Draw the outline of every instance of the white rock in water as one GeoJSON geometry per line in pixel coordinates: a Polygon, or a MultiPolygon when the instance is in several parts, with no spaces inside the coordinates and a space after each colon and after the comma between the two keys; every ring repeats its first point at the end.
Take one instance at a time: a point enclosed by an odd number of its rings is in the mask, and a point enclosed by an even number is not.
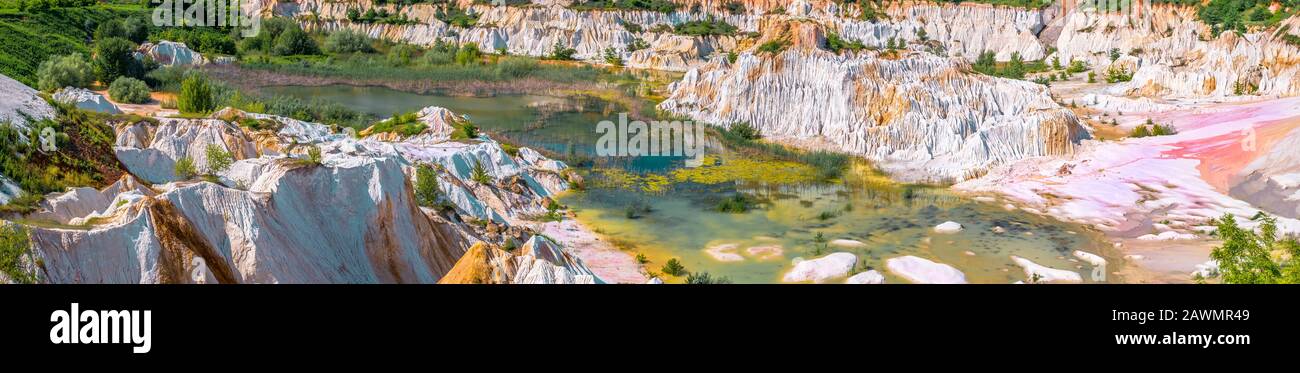
{"type": "Polygon", "coordinates": [[[663,280],[657,277],[652,277],[645,283],[648,284],[664,284],[663,280]]]}
{"type": "Polygon", "coordinates": [[[783,282],[802,282],[811,281],[817,283],[822,283],[829,279],[847,276],[856,263],[856,256],[850,253],[838,252],[819,258],[807,260],[794,259],[794,268],[783,277],[783,282]]]}
{"type": "Polygon", "coordinates": [[[860,241],[855,240],[843,239],[837,239],[829,242],[830,245],[851,248],[856,248],[868,246],[866,244],[860,241]]]}
{"type": "Polygon", "coordinates": [[[715,260],[723,262],[738,262],[746,260],[738,252],[738,244],[721,244],[705,248],[705,253],[715,260]]]}
{"type": "Polygon", "coordinates": [[[911,282],[921,284],[963,284],[967,282],[963,273],[954,267],[914,256],[904,256],[886,260],[886,267],[895,274],[906,279],[911,282]]]}
{"type": "Polygon", "coordinates": [[[885,283],[885,279],[883,275],[873,269],[865,272],[859,273],[848,278],[845,282],[847,284],[881,284],[885,283]]]}
{"type": "Polygon", "coordinates": [[[1075,283],[1082,282],[1082,277],[1077,272],[1052,268],[1040,265],[1027,259],[1016,256],[1010,256],[1013,262],[1024,269],[1026,275],[1031,279],[1038,277],[1037,282],[1062,282],[1075,283]]]}
{"type": "Polygon", "coordinates": [[[1103,266],[1107,264],[1106,260],[1100,256],[1090,253],[1079,250],[1073,251],[1073,256],[1083,261],[1091,264],[1094,266],[1103,266]]]}
{"type": "Polygon", "coordinates": [[[944,234],[950,234],[959,232],[963,230],[963,226],[957,222],[948,221],[934,227],[934,232],[944,234]]]}
{"type": "Polygon", "coordinates": [[[1189,240],[1195,239],[1198,237],[1194,234],[1186,233],[1181,233],[1173,231],[1166,231],[1157,235],[1153,234],[1148,234],[1138,237],[1139,240],[1152,241],[1189,240]]]}
{"type": "Polygon", "coordinates": [[[95,92],[82,88],[65,87],[57,92],[52,96],[53,99],[60,102],[74,104],[79,108],[90,111],[112,114],[119,114],[123,112],[120,109],[103,96],[95,92]]]}
{"type": "Polygon", "coordinates": [[[757,246],[746,248],[744,253],[758,260],[766,260],[782,258],[784,254],[784,248],[778,245],[764,245],[760,246],[757,246]]]}

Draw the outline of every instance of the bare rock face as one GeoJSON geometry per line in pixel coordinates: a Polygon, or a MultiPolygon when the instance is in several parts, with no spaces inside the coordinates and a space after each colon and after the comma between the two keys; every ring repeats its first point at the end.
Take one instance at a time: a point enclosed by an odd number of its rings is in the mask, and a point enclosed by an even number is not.
{"type": "Polygon", "coordinates": [[[148,57],[163,66],[189,66],[202,65],[208,62],[201,54],[191,49],[184,43],[175,42],[163,40],[156,44],[152,43],[146,43],[141,45],[137,53],[139,58],[148,57]]]}
{"type": "Polygon", "coordinates": [[[1140,17],[1117,14],[1098,14],[1090,12],[1070,12],[1063,19],[1064,24],[1056,45],[1062,64],[1072,60],[1085,61],[1102,75],[1113,66],[1110,56],[1112,50],[1134,61],[1113,65],[1134,74],[1131,81],[1111,88],[1110,92],[1119,95],[1158,97],[1220,97],[1245,94],[1292,96],[1300,93],[1299,67],[1293,62],[1300,58],[1300,49],[1286,42],[1285,35],[1294,31],[1300,20],[1293,18],[1284,21],[1279,32],[1269,31],[1241,34],[1226,32],[1216,37],[1208,26],[1197,19],[1194,7],[1156,5],[1145,9],[1140,17]]]}
{"type": "Polygon", "coordinates": [[[457,262],[455,267],[438,283],[442,284],[587,284],[604,283],[582,264],[580,259],[562,250],[558,245],[546,238],[539,236],[532,236],[521,248],[514,251],[507,251],[481,243],[475,245],[457,262]]]}
{"type": "Polygon", "coordinates": [[[1074,114],[1052,101],[1045,88],[1034,83],[970,74],[964,62],[921,53],[910,54],[900,59],[885,59],[869,51],[855,55],[837,55],[821,50],[793,48],[775,56],[744,54],[733,65],[719,60],[687,73],[683,80],[671,86],[672,93],[659,108],[711,123],[749,122],[770,138],[821,139],[837,150],[857,154],[879,162],[885,170],[906,181],[954,181],[976,176],[995,165],[1027,157],[1070,153],[1077,142],[1089,136],[1074,114]]]}
{"type": "Polygon", "coordinates": [[[1271,151],[1257,158],[1239,172],[1230,191],[1231,196],[1244,200],[1273,214],[1291,218],[1300,218],[1300,149],[1300,129],[1292,131],[1272,146],[1271,151]]]}
{"type": "Polygon", "coordinates": [[[1018,53],[1024,60],[1036,60],[1046,57],[1046,46],[1039,42],[1037,35],[1045,27],[1042,11],[1010,7],[997,7],[975,4],[939,4],[921,1],[893,1],[880,10],[885,15],[880,19],[873,21],[856,19],[856,5],[842,13],[836,19],[842,36],[859,40],[870,46],[885,46],[891,37],[901,41],[914,42],[921,41],[920,31],[924,30],[925,38],[942,45],[948,56],[958,56],[973,60],[985,51],[994,52],[996,60],[1003,61],[1010,60],[1013,53],[1018,53]]]}
{"type": "Polygon", "coordinates": [[[54,108],[38,95],[38,91],[6,76],[0,74],[0,123],[7,123],[15,126],[24,132],[29,118],[36,120],[53,118],[55,114],[54,108]]]}
{"type": "MultiPolygon", "coordinates": [[[[31,218],[61,224],[67,228],[32,228],[34,246],[47,267],[45,282],[67,283],[438,283],[474,243],[521,234],[514,224],[527,213],[541,211],[551,196],[567,188],[567,183],[545,178],[566,169],[565,165],[525,148],[514,158],[489,139],[434,143],[428,137],[395,142],[354,138],[315,123],[226,109],[206,119],[162,118],[117,126],[117,153],[125,165],[142,178],[158,177],[150,188],[128,176],[104,190],[82,188],[51,196],[31,218]],[[212,145],[233,153],[236,163],[218,175],[219,182],[174,181],[171,166],[181,157],[192,157],[201,173],[207,165],[203,151],[212,145]],[[417,205],[413,188],[415,165],[437,164],[440,191],[452,202],[449,210],[417,205]],[[490,182],[476,185],[473,164],[485,167],[490,182]],[[309,145],[321,149],[321,162],[309,161],[303,155],[309,145]],[[464,221],[470,218],[492,221],[487,233],[464,221]],[[520,188],[502,188],[508,180],[520,188]]],[[[601,283],[576,257],[558,244],[535,236],[511,258],[509,283],[601,283]]],[[[455,117],[443,108],[427,108],[425,113],[439,113],[455,117]]]]}
{"type": "Polygon", "coordinates": [[[338,167],[303,167],[291,161],[276,162],[247,192],[205,182],[184,185],[134,204],[135,214],[104,227],[88,231],[33,228],[33,239],[48,265],[47,276],[50,282],[128,283],[183,282],[330,283],[394,282],[398,283],[435,282],[467,247],[457,234],[427,217],[412,201],[401,166],[392,160],[361,160],[338,167]],[[174,259],[202,257],[204,271],[196,261],[174,259]]]}
{"type": "Polygon", "coordinates": [[[208,167],[206,152],[208,145],[215,145],[230,153],[235,160],[258,157],[261,153],[255,141],[235,124],[216,118],[202,119],[158,118],[157,123],[146,121],[126,125],[118,130],[114,149],[118,158],[130,172],[151,183],[164,183],[179,180],[175,172],[175,162],[183,158],[190,158],[199,172],[204,172],[208,167]]]}
{"type": "Polygon", "coordinates": [[[101,94],[82,88],[66,87],[55,93],[52,97],[56,101],[73,104],[80,109],[102,113],[115,114],[123,113],[120,109],[101,94]]]}

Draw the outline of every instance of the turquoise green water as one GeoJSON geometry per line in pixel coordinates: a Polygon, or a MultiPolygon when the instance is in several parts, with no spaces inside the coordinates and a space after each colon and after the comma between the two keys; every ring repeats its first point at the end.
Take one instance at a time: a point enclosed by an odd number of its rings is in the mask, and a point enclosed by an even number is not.
{"type": "MultiPolygon", "coordinates": [[[[1010,255],[1023,257],[1045,266],[1078,271],[1087,282],[1092,282],[1092,266],[1072,259],[1073,249],[1100,254],[1112,263],[1103,281],[1119,281],[1110,274],[1121,261],[1097,233],[1027,213],[1006,211],[994,204],[971,201],[941,188],[920,188],[908,199],[901,188],[858,164],[839,182],[810,182],[776,185],[747,181],[729,181],[706,184],[687,181],[662,183],[648,192],[640,186],[600,182],[602,173],[592,173],[588,190],[569,193],[561,200],[578,214],[578,219],[632,254],[643,254],[650,260],[645,269],[656,273],[668,259],[678,258],[689,271],[708,272],[741,283],[778,283],[796,257],[811,258],[840,250],[858,255],[856,271],[879,269],[890,282],[905,282],[884,270],[884,260],[903,255],[915,255],[959,268],[972,283],[1007,283],[1026,279],[1022,269],[1011,262],[1010,255]],[[747,213],[726,213],[715,211],[719,200],[740,192],[763,201],[747,213]],[[956,234],[936,234],[931,228],[946,221],[960,222],[966,229],[956,234]],[[866,244],[860,248],[831,245],[833,240],[853,240],[866,244]],[[629,206],[637,212],[628,219],[629,206]]],[[[681,159],[668,157],[595,158],[592,150],[599,135],[594,130],[596,122],[615,119],[621,107],[592,98],[562,98],[542,96],[454,97],[415,94],[374,87],[323,86],[266,88],[266,92],[334,101],[357,110],[384,116],[436,105],[467,115],[483,129],[525,146],[544,149],[586,169],[625,170],[637,175],[659,175],[671,181],[671,172],[684,166],[681,159]]],[[[721,149],[710,149],[722,165],[742,158],[721,149]]]]}

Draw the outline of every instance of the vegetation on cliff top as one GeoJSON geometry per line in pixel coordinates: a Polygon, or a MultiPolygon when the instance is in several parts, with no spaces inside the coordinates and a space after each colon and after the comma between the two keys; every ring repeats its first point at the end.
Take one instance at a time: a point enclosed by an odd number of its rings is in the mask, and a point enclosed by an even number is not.
{"type": "MultiPolygon", "coordinates": [[[[9,177],[30,195],[37,196],[53,192],[61,192],[70,187],[102,187],[116,180],[124,172],[112,149],[115,137],[112,129],[107,123],[121,121],[138,121],[147,119],[123,115],[112,115],[83,111],[72,105],[52,102],[58,112],[54,119],[38,121],[29,125],[29,130],[23,136],[31,140],[25,143],[19,140],[20,133],[15,127],[0,123],[0,173],[9,177]],[[56,134],[56,151],[43,151],[38,140],[44,128],[52,128],[56,134]]],[[[0,212],[29,212],[40,198],[27,197],[18,199],[0,207],[0,212]]]]}

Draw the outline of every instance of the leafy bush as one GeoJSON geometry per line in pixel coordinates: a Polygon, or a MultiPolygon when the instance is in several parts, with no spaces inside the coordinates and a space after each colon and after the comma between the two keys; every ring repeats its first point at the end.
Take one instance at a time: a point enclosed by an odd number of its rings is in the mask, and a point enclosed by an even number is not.
{"type": "Polygon", "coordinates": [[[551,59],[558,60],[573,60],[576,53],[576,49],[566,47],[562,42],[557,40],[553,46],[552,51],[549,56],[551,59]]]}
{"type": "Polygon", "coordinates": [[[686,269],[677,258],[669,259],[661,269],[661,271],[665,274],[673,276],[681,276],[688,273],[686,269]]]}
{"type": "Polygon", "coordinates": [[[37,88],[43,91],[52,91],[68,86],[81,88],[88,87],[94,80],[91,66],[85,60],[81,54],[75,52],[69,55],[55,56],[41,63],[37,71],[37,88]]]}
{"type": "Polygon", "coordinates": [[[753,198],[748,196],[743,193],[736,193],[719,201],[716,207],[717,211],[725,213],[744,213],[749,211],[753,206],[756,203],[753,198]]]}
{"type": "Polygon", "coordinates": [[[757,50],[759,52],[765,52],[774,54],[779,53],[789,46],[790,42],[784,39],[778,39],[776,40],[769,41],[759,46],[757,50]]]}
{"type": "Polygon", "coordinates": [[[40,280],[36,269],[29,270],[25,268],[25,262],[35,260],[27,230],[18,225],[0,222],[0,260],[0,270],[16,283],[23,284],[32,284],[40,280]]]}
{"type": "Polygon", "coordinates": [[[216,144],[208,144],[205,149],[205,155],[207,163],[207,175],[215,175],[228,169],[233,163],[233,156],[221,146],[216,144]]]}
{"type": "Polygon", "coordinates": [[[175,162],[174,171],[177,177],[183,180],[189,180],[197,174],[197,170],[194,164],[193,159],[187,156],[183,156],[175,162]]]}
{"type": "Polygon", "coordinates": [[[1215,221],[1217,236],[1223,240],[1223,244],[1211,250],[1211,258],[1218,262],[1218,274],[1224,283],[1247,284],[1300,283],[1300,245],[1295,237],[1280,237],[1275,218],[1260,214],[1254,220],[1259,221],[1258,232],[1240,227],[1231,215],[1226,215],[1215,221]]]}
{"type": "Polygon", "coordinates": [[[185,113],[203,114],[208,113],[216,109],[216,103],[214,97],[212,86],[207,78],[200,74],[189,74],[181,84],[181,89],[177,97],[177,107],[180,112],[185,113]]]}
{"type": "Polygon", "coordinates": [[[612,47],[609,47],[604,50],[603,57],[605,62],[611,65],[619,67],[623,66],[624,62],[622,57],[618,51],[612,47]]]}
{"type": "Polygon", "coordinates": [[[114,80],[110,86],[108,91],[110,98],[116,101],[131,104],[142,104],[150,101],[150,91],[147,85],[141,80],[129,77],[120,77],[114,80]]]}
{"type": "Polygon", "coordinates": [[[479,136],[479,131],[477,126],[468,120],[464,120],[460,122],[451,124],[454,126],[453,132],[449,135],[451,140],[468,140],[477,139],[479,136]]]}
{"type": "Polygon", "coordinates": [[[1149,118],[1144,125],[1140,125],[1136,127],[1131,131],[1130,136],[1136,138],[1158,136],[1173,135],[1177,133],[1176,129],[1171,125],[1156,124],[1149,118]]]}
{"type": "Polygon", "coordinates": [[[368,53],[374,51],[369,37],[359,32],[345,29],[332,33],[326,38],[324,48],[327,52],[340,54],[345,53],[368,53]]]}
{"type": "Polygon", "coordinates": [[[1117,66],[1113,66],[1107,70],[1106,82],[1110,83],[1127,82],[1132,80],[1132,73],[1127,70],[1126,68],[1117,66]]]}
{"type": "Polygon", "coordinates": [[[406,66],[410,65],[420,51],[419,47],[412,45],[403,43],[394,46],[390,48],[386,56],[386,59],[391,66],[406,66]]]}
{"type": "Polygon", "coordinates": [[[455,60],[457,64],[464,65],[474,64],[478,63],[481,57],[481,53],[477,43],[470,42],[462,45],[455,55],[455,60]]]}
{"type": "Polygon", "coordinates": [[[446,10],[440,9],[435,12],[435,18],[447,24],[463,28],[469,28],[475,26],[478,20],[478,15],[474,14],[470,14],[459,8],[454,5],[449,5],[446,10]]]}
{"type": "Polygon", "coordinates": [[[758,129],[748,122],[732,123],[727,129],[727,135],[732,136],[738,139],[749,141],[757,140],[761,138],[761,133],[758,129]]]}
{"type": "Polygon", "coordinates": [[[515,58],[504,58],[499,61],[495,67],[495,74],[502,79],[509,79],[520,78],[528,75],[537,69],[538,63],[532,59],[528,58],[515,58]]]}
{"type": "Polygon", "coordinates": [[[287,29],[274,39],[274,43],[271,50],[272,54],[281,56],[296,55],[310,55],[319,54],[319,49],[314,40],[305,32],[295,24],[287,29]]]}
{"type": "Polygon", "coordinates": [[[716,35],[732,35],[737,31],[736,27],[721,20],[715,19],[711,16],[705,20],[691,21],[677,24],[673,28],[674,33],[685,35],[699,36],[716,35]]]}
{"type": "Polygon", "coordinates": [[[136,44],[122,38],[112,37],[96,42],[91,64],[95,72],[96,77],[100,82],[107,83],[111,82],[122,76],[141,78],[145,73],[143,64],[132,55],[136,48],[136,44]]]}
{"type": "Polygon", "coordinates": [[[574,2],[570,7],[577,10],[611,10],[615,9],[632,10],[645,10],[666,13],[670,13],[677,9],[679,5],[669,0],[623,0],[619,1],[613,0],[579,0],[574,2]]]}
{"type": "Polygon", "coordinates": [[[838,53],[845,50],[850,51],[858,51],[866,48],[865,44],[859,41],[854,40],[852,41],[842,39],[837,33],[831,32],[827,32],[827,48],[832,51],[838,53]]]}
{"type": "Polygon", "coordinates": [[[731,284],[731,280],[726,277],[719,276],[715,277],[706,272],[701,272],[697,273],[689,273],[686,280],[686,284],[698,284],[702,285],[721,284],[731,284]]]}
{"type": "Polygon", "coordinates": [[[312,145],[308,147],[307,152],[307,161],[312,164],[319,165],[323,163],[322,152],[319,146],[312,145]]]}
{"type": "Polygon", "coordinates": [[[418,113],[412,112],[401,114],[396,114],[392,117],[388,119],[375,124],[368,130],[372,133],[396,133],[405,136],[414,136],[419,134],[427,128],[427,125],[419,121],[418,113]]]}

